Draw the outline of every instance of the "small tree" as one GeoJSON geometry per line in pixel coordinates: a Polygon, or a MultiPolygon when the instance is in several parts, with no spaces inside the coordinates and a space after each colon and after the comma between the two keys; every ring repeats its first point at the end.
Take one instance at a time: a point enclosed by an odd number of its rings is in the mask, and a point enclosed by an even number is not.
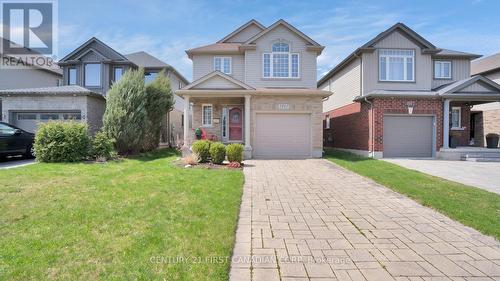
{"type": "Polygon", "coordinates": [[[145,132],[143,145],[142,149],[145,151],[149,151],[158,147],[160,139],[162,119],[170,111],[171,111],[174,104],[174,100],[168,77],[165,75],[165,71],[161,71],[151,83],[146,86],[146,104],[145,106],[147,114],[146,130],[145,132]]]}
{"type": "Polygon", "coordinates": [[[144,72],[142,68],[138,70],[129,70],[117,81],[113,84],[107,95],[106,109],[103,120],[105,133],[116,141],[115,145],[119,153],[124,154],[136,153],[140,151],[143,145],[144,134],[146,129],[147,117],[146,105],[147,103],[146,88],[144,82],[144,72]]]}

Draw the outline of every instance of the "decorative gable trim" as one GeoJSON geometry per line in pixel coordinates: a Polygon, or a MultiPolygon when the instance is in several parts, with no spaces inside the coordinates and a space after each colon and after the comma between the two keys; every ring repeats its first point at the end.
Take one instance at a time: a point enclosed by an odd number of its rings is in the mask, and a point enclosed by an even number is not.
{"type": "Polygon", "coordinates": [[[98,56],[102,58],[102,60],[108,60],[105,56],[93,48],[90,48],[78,56],[73,59],[75,60],[79,60],[88,54],[92,52],[93,53],[97,54],[98,56]]]}
{"type": "Polygon", "coordinates": [[[265,28],[265,26],[264,26],[256,20],[254,19],[252,19],[235,30],[217,42],[218,43],[223,43],[231,38],[248,27],[252,25],[255,25],[262,30],[266,29],[265,28]]]}
{"type": "Polygon", "coordinates": [[[418,44],[423,47],[422,52],[427,53],[436,53],[440,51],[439,49],[420,35],[404,24],[402,23],[397,23],[381,33],[374,38],[363,45],[360,49],[367,48],[373,48],[375,44],[385,38],[389,35],[396,31],[400,31],[404,36],[418,44]]]}
{"type": "Polygon", "coordinates": [[[324,47],[296,28],[282,19],[281,19],[276,22],[258,34],[246,41],[243,45],[245,47],[254,45],[256,40],[281,25],[284,26],[296,34],[310,44],[310,46],[314,46],[318,52],[319,55],[324,48],[324,47]]]}
{"type": "Polygon", "coordinates": [[[470,78],[464,79],[453,83],[437,91],[440,96],[450,96],[467,94],[470,95],[484,94],[489,95],[497,95],[500,99],[500,85],[489,79],[481,75],[477,75],[470,78]],[[462,91],[475,84],[478,83],[481,85],[477,88],[488,88],[490,91],[462,91]]]}
{"type": "Polygon", "coordinates": [[[106,48],[110,49],[113,52],[118,56],[122,58],[123,60],[128,61],[127,58],[120,53],[115,50],[104,43],[95,37],[93,37],[84,43],[79,47],[70,53],[60,60],[60,62],[63,62],[73,60],[75,60],[71,58],[76,54],[89,46],[90,44],[94,42],[98,44],[102,45],[106,48]]]}
{"type": "Polygon", "coordinates": [[[254,88],[234,78],[219,71],[214,71],[202,77],[181,89],[184,90],[188,90],[192,89],[195,90],[194,88],[199,85],[211,79],[216,76],[228,81],[236,86],[240,89],[249,90],[255,90],[254,88]]]}

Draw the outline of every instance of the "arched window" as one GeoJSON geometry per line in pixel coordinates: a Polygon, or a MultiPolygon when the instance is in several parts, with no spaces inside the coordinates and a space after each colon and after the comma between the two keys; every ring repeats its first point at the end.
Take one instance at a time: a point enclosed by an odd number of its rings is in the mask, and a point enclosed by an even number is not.
{"type": "Polygon", "coordinates": [[[288,43],[282,42],[277,42],[272,44],[272,53],[263,53],[263,78],[299,78],[299,53],[290,53],[290,47],[288,43]]]}

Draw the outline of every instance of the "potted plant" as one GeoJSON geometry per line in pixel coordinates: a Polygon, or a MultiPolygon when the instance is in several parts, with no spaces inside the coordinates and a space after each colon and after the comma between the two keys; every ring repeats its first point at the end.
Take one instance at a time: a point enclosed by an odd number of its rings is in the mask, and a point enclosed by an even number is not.
{"type": "Polygon", "coordinates": [[[490,133],[486,135],[487,148],[498,148],[498,145],[500,137],[498,134],[490,133]]]}
{"type": "Polygon", "coordinates": [[[201,140],[202,136],[202,130],[199,128],[198,127],[195,131],[195,135],[197,139],[197,140],[201,140]]]}

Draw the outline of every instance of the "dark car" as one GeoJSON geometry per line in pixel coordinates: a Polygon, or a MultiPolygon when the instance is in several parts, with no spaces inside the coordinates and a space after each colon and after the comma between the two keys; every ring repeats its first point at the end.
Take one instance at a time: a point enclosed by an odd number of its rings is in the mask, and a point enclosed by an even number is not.
{"type": "Polygon", "coordinates": [[[4,158],[7,156],[11,156],[22,155],[26,157],[30,158],[34,157],[33,151],[33,147],[34,139],[35,135],[31,133],[25,131],[12,125],[0,121],[0,158],[4,158]]]}

